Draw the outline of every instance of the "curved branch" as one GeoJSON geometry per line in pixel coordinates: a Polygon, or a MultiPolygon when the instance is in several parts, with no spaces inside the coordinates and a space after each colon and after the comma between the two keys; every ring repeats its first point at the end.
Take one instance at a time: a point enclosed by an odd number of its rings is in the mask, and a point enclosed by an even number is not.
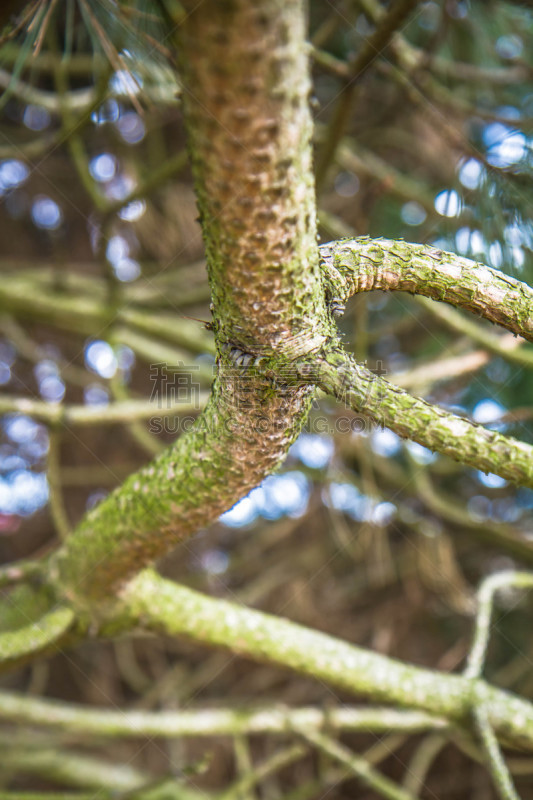
{"type": "MultiPolygon", "coordinates": [[[[26,83],[15,77],[5,70],[0,69],[0,88],[7,89],[18,98],[21,102],[34,104],[43,108],[51,112],[58,112],[60,107],[59,100],[56,93],[38,89],[26,83]]],[[[73,90],[65,100],[70,110],[75,111],[84,110],[93,104],[97,95],[93,86],[88,88],[73,90]]]]}
{"type": "MultiPolygon", "coordinates": [[[[52,113],[60,113],[62,105],[71,112],[84,111],[93,106],[98,99],[98,91],[93,84],[85,88],[70,90],[61,98],[54,92],[40,89],[16,77],[6,70],[0,69],[0,88],[8,91],[23,103],[30,103],[46,109],[52,113]]],[[[175,105],[179,102],[177,98],[180,88],[178,83],[172,83],[169,79],[170,72],[161,73],[164,81],[159,85],[143,86],[143,95],[147,96],[151,101],[169,105],[175,105]]],[[[110,97],[130,98],[127,86],[118,82],[107,91],[110,97]]],[[[151,66],[155,70],[153,62],[151,66]]]]}
{"type": "Polygon", "coordinates": [[[59,607],[47,613],[38,620],[14,631],[8,631],[0,633],[0,661],[2,667],[13,662],[19,662],[30,654],[34,655],[47,649],[67,632],[74,622],[75,616],[72,609],[65,607],[59,607]]]}
{"type": "Polygon", "coordinates": [[[504,571],[490,575],[484,580],[478,592],[478,610],[474,637],[465,672],[465,677],[476,678],[482,674],[484,662],[488,646],[490,632],[492,611],[496,593],[502,589],[509,588],[532,590],[533,586],[533,574],[524,572],[504,571]]]}
{"type": "Polygon", "coordinates": [[[351,358],[341,347],[325,352],[322,359],[316,364],[318,382],[321,388],[356,411],[391,429],[401,437],[410,439],[432,450],[439,452],[476,469],[497,474],[513,483],[533,487],[533,446],[483,427],[464,418],[455,415],[410,394],[399,387],[391,384],[351,358]]]}
{"type": "MultiPolygon", "coordinates": [[[[192,0],[185,4],[189,13],[178,28],[178,51],[183,63],[183,100],[214,305],[214,327],[220,367],[207,408],[193,429],[149,466],[127,480],[123,486],[90,512],[51,563],[50,578],[68,597],[84,606],[89,598],[107,602],[119,586],[146,565],[219,516],[278,466],[306,419],[314,388],[301,382],[274,389],[269,376],[248,374],[244,368],[255,355],[297,357],[317,352],[335,331],[327,311],[322,272],[318,265],[311,155],[311,118],[307,100],[310,88],[303,8],[298,0],[283,3],[267,0],[257,6],[245,0],[237,0],[229,5],[207,0],[200,7],[192,0]]],[[[119,318],[142,330],[142,315],[123,308],[119,318]]]]}
{"type": "Polygon", "coordinates": [[[328,276],[335,296],[345,301],[353,294],[375,289],[401,291],[418,294],[462,308],[503,327],[533,342],[533,290],[528,285],[489,267],[466,258],[428,246],[404,242],[363,237],[324,244],[319,248],[323,266],[328,276]]]}
{"type": "MultiPolygon", "coordinates": [[[[483,702],[487,711],[489,722],[500,739],[515,746],[533,749],[533,705],[512,694],[492,687],[483,681],[412,666],[367,650],[288,621],[217,598],[211,598],[166,580],[147,570],[139,574],[124,590],[119,607],[113,612],[125,627],[138,626],[143,629],[174,636],[184,636],[197,642],[228,649],[235,653],[259,661],[283,666],[351,693],[371,698],[375,701],[419,710],[445,718],[454,723],[470,727],[473,696],[472,686],[476,687],[476,699],[483,702]]],[[[111,630],[116,629],[116,623],[110,623],[111,630]]]]}

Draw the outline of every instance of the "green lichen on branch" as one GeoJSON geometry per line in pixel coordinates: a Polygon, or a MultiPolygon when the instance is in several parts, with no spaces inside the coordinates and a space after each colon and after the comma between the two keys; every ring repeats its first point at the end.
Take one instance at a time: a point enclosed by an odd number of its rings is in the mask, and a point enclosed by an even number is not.
{"type": "Polygon", "coordinates": [[[229,649],[234,653],[256,660],[286,667],[351,693],[371,698],[376,702],[422,710],[468,727],[471,722],[472,702],[484,702],[491,725],[499,738],[518,747],[533,749],[533,708],[530,703],[504,691],[492,687],[480,680],[475,681],[475,699],[471,679],[420,668],[392,659],[280,618],[215,598],[211,598],[163,579],[151,571],[144,571],[126,588],[114,618],[121,618],[124,625],[137,625],[142,629],[173,636],[184,636],[200,643],[229,649]]]}
{"type": "Polygon", "coordinates": [[[500,325],[533,342],[533,290],[526,284],[478,262],[429,246],[404,242],[363,237],[332,242],[320,247],[322,263],[336,296],[345,300],[354,294],[375,289],[409,292],[452,304],[500,325]]]}
{"type": "Polygon", "coordinates": [[[189,146],[204,237],[214,309],[215,327],[221,341],[231,341],[247,351],[269,353],[281,350],[292,356],[317,350],[330,334],[322,278],[317,259],[315,207],[311,141],[312,127],[308,101],[311,88],[305,39],[306,23],[300,2],[252,4],[243,0],[184,5],[189,12],[186,23],[178,29],[178,49],[185,86],[183,105],[189,132],[189,146]]]}
{"type": "MultiPolygon", "coordinates": [[[[61,596],[92,613],[145,566],[218,517],[279,465],[306,420],[315,382],[340,398],[348,390],[353,407],[381,420],[399,433],[478,468],[493,471],[527,485],[531,480],[531,448],[458,419],[381,381],[378,398],[370,391],[377,380],[330,344],[336,337],[326,300],[378,286],[416,291],[470,308],[519,332],[527,332],[531,290],[484,267],[419,246],[364,240],[342,241],[321,249],[325,269],[320,269],[316,242],[315,203],[311,163],[311,120],[308,106],[309,80],[304,14],[299,0],[260,2],[207,0],[199,7],[187,2],[175,39],[182,69],[184,113],[204,235],[214,310],[215,343],[220,367],[206,409],[191,430],[181,436],[176,443],[90,512],[49,563],[49,580],[61,596]],[[234,353],[243,350],[249,359],[263,358],[263,368],[254,372],[234,366],[234,353]],[[310,365],[311,372],[299,372],[294,365],[310,365]],[[280,372],[290,368],[290,380],[280,372]]],[[[45,291],[31,297],[27,281],[20,279],[0,289],[0,303],[47,321],[63,318],[65,324],[105,325],[118,322],[167,337],[177,341],[191,333],[179,320],[155,319],[153,315],[123,307],[114,321],[109,310],[92,298],[55,297],[45,291]]]]}
{"type": "Polygon", "coordinates": [[[476,469],[496,474],[516,484],[533,487],[533,446],[485,428],[465,418],[460,417],[412,395],[373,373],[363,365],[357,363],[341,347],[327,351],[316,366],[316,377],[322,389],[357,412],[366,415],[377,423],[389,428],[403,438],[409,439],[476,469]]]}
{"type": "MultiPolygon", "coordinates": [[[[298,0],[281,3],[267,0],[256,6],[243,0],[222,3],[209,0],[200,6],[185,4],[188,14],[178,28],[176,42],[183,70],[183,105],[205,243],[214,310],[214,327],[220,365],[209,403],[192,430],[88,514],[51,563],[50,578],[70,600],[85,606],[87,599],[104,600],[143,567],[219,516],[278,466],[306,419],[314,387],[302,381],[273,388],[271,377],[234,368],[230,348],[237,345],[251,355],[292,358],[317,352],[332,333],[316,242],[315,206],[311,159],[311,121],[308,102],[310,88],[303,7],[298,0]]],[[[139,327],[129,311],[129,322],[139,327]]]]}
{"type": "Polygon", "coordinates": [[[49,649],[57,641],[65,635],[75,620],[74,612],[68,607],[58,607],[49,611],[36,621],[30,622],[24,626],[12,631],[0,632],[0,662],[4,668],[12,664],[19,664],[29,655],[33,656],[49,649]]]}
{"type": "Polygon", "coordinates": [[[285,736],[290,732],[329,730],[360,731],[379,733],[392,730],[416,733],[432,730],[442,730],[449,727],[444,719],[417,711],[401,711],[393,709],[344,706],[323,709],[312,706],[295,708],[282,705],[271,705],[231,708],[205,708],[174,711],[115,710],[91,708],[55,700],[35,698],[12,692],[0,692],[0,720],[30,724],[50,729],[58,729],[66,732],[110,738],[137,738],[141,736],[175,738],[267,733],[285,736]]]}

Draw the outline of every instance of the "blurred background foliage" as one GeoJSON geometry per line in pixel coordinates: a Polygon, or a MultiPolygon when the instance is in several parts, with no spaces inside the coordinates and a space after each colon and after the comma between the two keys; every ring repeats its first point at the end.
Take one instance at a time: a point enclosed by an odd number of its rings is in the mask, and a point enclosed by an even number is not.
{"type": "MultiPolygon", "coordinates": [[[[200,409],[212,376],[214,344],[200,321],[209,319],[209,295],[174,66],[169,19],[179,14],[179,4],[101,0],[35,0],[4,30],[0,52],[0,412],[0,559],[6,562],[47,552],[109,490],[173,439],[200,409]]],[[[163,562],[163,573],[217,596],[233,598],[400,658],[441,669],[460,667],[469,646],[475,586],[482,576],[502,567],[533,566],[532,491],[458,465],[319,398],[283,469],[163,562]]],[[[454,0],[418,3],[403,28],[362,63],[361,54],[389,8],[377,0],[312,1],[310,7],[320,240],[367,234],[430,244],[476,259],[533,285],[532,163],[533,93],[533,17],[530,3],[454,0]]],[[[389,379],[430,400],[525,441],[533,442],[533,347],[453,309],[408,296],[375,292],[354,298],[340,324],[347,348],[389,379]]],[[[88,645],[2,679],[4,686],[91,704],[139,708],[176,708],[250,701],[335,704],[347,699],[322,685],[178,641],[126,641],[88,645]]],[[[173,772],[211,793],[220,790],[275,748],[268,738],[181,742],[141,741],[98,748],[98,741],[62,738],[45,744],[137,768],[149,780],[173,772]]],[[[397,781],[431,751],[433,764],[419,797],[488,798],[492,790],[485,772],[455,748],[424,737],[349,737],[348,743],[369,753],[397,781]]],[[[493,635],[487,676],[500,685],[533,697],[532,648],[526,601],[511,594],[503,598],[493,635]]],[[[259,788],[260,797],[374,797],[319,759],[308,758],[264,779],[259,788]]],[[[22,766],[0,766],[3,787],[37,790],[77,784],[31,756],[44,742],[25,729],[16,741],[6,727],[0,729],[1,746],[30,754],[22,766]]],[[[533,769],[522,768],[517,784],[531,792],[533,769]]]]}

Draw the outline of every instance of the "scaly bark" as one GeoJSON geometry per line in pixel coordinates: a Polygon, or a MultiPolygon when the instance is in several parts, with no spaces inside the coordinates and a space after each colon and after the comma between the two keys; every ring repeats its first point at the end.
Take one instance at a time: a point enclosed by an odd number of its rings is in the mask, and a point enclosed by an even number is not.
{"type": "Polygon", "coordinates": [[[239,351],[247,351],[246,362],[257,356],[289,359],[316,354],[332,334],[316,246],[315,210],[311,158],[311,123],[308,101],[310,87],[305,39],[305,18],[300,0],[251,2],[247,0],[208,1],[186,4],[187,16],[178,29],[177,46],[183,69],[183,102],[204,237],[214,306],[214,327],[220,367],[208,406],[192,430],[88,514],[51,563],[50,578],[68,599],[82,605],[107,598],[145,565],[175,546],[180,540],[210,523],[277,467],[306,419],[313,387],[303,383],[273,387],[271,378],[233,366],[239,351]]]}
{"type": "Polygon", "coordinates": [[[231,652],[259,661],[283,666],[348,692],[390,705],[422,710],[467,727],[471,727],[471,713],[474,707],[486,707],[490,723],[500,739],[516,746],[533,750],[533,706],[528,701],[489,685],[483,680],[448,674],[407,664],[277,617],[216,598],[211,598],[163,579],[147,569],[130,583],[122,599],[121,610],[117,607],[117,617],[123,616],[123,624],[167,635],[185,637],[207,645],[228,648],[231,652]]]}
{"type": "Polygon", "coordinates": [[[412,395],[371,372],[363,365],[356,362],[340,347],[336,349],[329,349],[315,366],[314,375],[322,389],[344,403],[355,411],[364,414],[377,423],[389,428],[403,438],[409,439],[462,463],[485,472],[494,473],[516,484],[533,487],[533,447],[529,444],[487,429],[465,418],[460,417],[412,395]]]}
{"type": "MultiPolygon", "coordinates": [[[[189,1],[176,37],[183,73],[183,103],[206,247],[214,310],[213,326],[220,369],[206,410],[190,432],[91,511],[49,562],[48,583],[60,598],[89,613],[79,615],[77,631],[143,567],[175,546],[179,541],[209,524],[277,467],[305,421],[315,383],[340,397],[348,389],[353,407],[384,421],[398,432],[474,466],[526,484],[532,482],[531,448],[454,417],[382,382],[382,397],[367,391],[380,380],[351,362],[338,347],[326,295],[333,309],[352,292],[380,285],[420,292],[467,307],[526,335],[530,330],[531,289],[477,265],[473,273],[463,260],[401,243],[342,242],[323,248],[323,270],[318,264],[311,162],[311,121],[307,101],[310,86],[303,9],[299,0],[266,0],[254,5],[245,0],[207,1],[198,6],[189,1]],[[260,361],[259,369],[252,371],[247,366],[260,361]]],[[[27,282],[0,289],[0,303],[8,301],[23,314],[31,303],[41,319],[56,321],[59,302],[62,324],[78,326],[82,317],[88,325],[110,322],[109,311],[91,300],[50,297],[43,293],[29,299],[27,282]]],[[[154,333],[154,317],[124,308],[117,313],[120,321],[154,333]]],[[[162,318],[158,327],[164,336],[167,323],[162,318]]],[[[175,341],[181,335],[173,319],[175,341]]]]}
{"type": "Polygon", "coordinates": [[[320,247],[321,258],[335,295],[345,301],[354,294],[375,289],[410,292],[454,305],[502,326],[533,342],[533,290],[526,284],[481,263],[430,246],[390,240],[362,238],[338,240],[320,247]]]}

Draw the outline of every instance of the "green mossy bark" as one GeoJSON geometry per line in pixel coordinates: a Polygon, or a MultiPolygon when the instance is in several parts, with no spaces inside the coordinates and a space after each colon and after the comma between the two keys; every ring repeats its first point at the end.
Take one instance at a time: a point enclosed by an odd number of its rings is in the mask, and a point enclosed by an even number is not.
{"type": "Polygon", "coordinates": [[[409,292],[452,304],[500,325],[533,342],[533,290],[528,285],[483,264],[430,246],[409,243],[399,240],[361,238],[345,239],[320,246],[320,253],[323,267],[328,275],[335,295],[344,300],[357,293],[378,289],[409,292]]]}
{"type": "Polygon", "coordinates": [[[311,141],[312,127],[308,104],[310,87],[306,40],[306,22],[300,0],[251,2],[244,0],[232,0],[228,2],[186,3],[187,21],[178,31],[178,46],[184,83],[183,105],[189,128],[189,147],[195,176],[196,190],[206,246],[216,328],[220,342],[230,341],[248,352],[280,351],[292,357],[318,349],[330,332],[326,321],[323,285],[317,258],[315,207],[311,141]]]}
{"type": "Polygon", "coordinates": [[[450,726],[445,719],[414,711],[398,711],[394,709],[345,706],[323,708],[311,706],[294,708],[282,705],[249,706],[234,708],[207,708],[173,711],[113,710],[90,707],[49,699],[42,699],[13,692],[0,692],[0,717],[1,721],[23,722],[71,733],[95,735],[99,738],[123,738],[143,736],[173,738],[265,733],[286,735],[290,732],[329,730],[358,731],[379,733],[394,730],[415,733],[445,729],[450,726]]]}
{"type": "Polygon", "coordinates": [[[309,382],[274,384],[266,374],[234,367],[231,357],[232,346],[276,363],[319,352],[333,332],[331,318],[327,312],[324,278],[318,263],[311,153],[311,121],[308,102],[310,88],[303,7],[299,0],[260,2],[207,0],[200,5],[186,2],[187,16],[178,29],[176,43],[183,70],[183,102],[214,305],[214,326],[219,368],[208,405],[198,422],[158,459],[133,476],[89,514],[50,563],[50,578],[66,598],[80,607],[105,600],[140,569],[219,516],[278,466],[307,417],[313,389],[309,382]]]}
{"type": "MultiPolygon", "coordinates": [[[[342,303],[354,294],[375,289],[410,292],[457,306],[500,325],[529,340],[533,340],[533,291],[529,286],[483,264],[427,246],[398,241],[363,237],[332,242],[320,247],[321,263],[329,279],[331,297],[342,303]]],[[[342,347],[328,349],[317,368],[316,379],[323,389],[352,408],[400,435],[476,469],[495,473],[519,485],[533,486],[533,447],[449,413],[387,382],[347,356],[342,347]]]]}
{"type": "MultiPolygon", "coordinates": [[[[301,0],[264,0],[256,5],[245,0],[206,0],[199,6],[189,1],[175,41],[183,71],[183,103],[207,255],[214,310],[213,324],[219,369],[207,407],[191,431],[89,513],[49,563],[49,580],[60,596],[92,614],[142,568],[218,517],[278,466],[306,419],[315,382],[340,398],[348,394],[352,406],[384,422],[399,433],[478,468],[493,471],[518,482],[531,483],[531,448],[444,413],[374,377],[332,345],[336,335],[326,301],[371,288],[396,288],[415,291],[465,307],[525,335],[531,335],[531,289],[480,265],[438,251],[400,242],[349,240],[322,247],[322,266],[318,261],[311,155],[311,120],[308,105],[310,87],[304,17],[301,0]],[[258,370],[234,368],[234,348],[261,362],[258,370]]],[[[90,326],[111,322],[110,311],[92,300],[40,295],[30,298],[23,280],[0,291],[0,303],[14,302],[15,311],[27,312],[29,303],[39,318],[54,320],[56,311],[68,326],[83,318],[90,326]]],[[[127,309],[118,312],[121,321],[154,333],[154,318],[127,309]]],[[[170,337],[177,341],[181,334],[176,320],[170,337]]],[[[161,320],[159,332],[165,336],[166,322],[161,320]]]]}
{"type": "Polygon", "coordinates": [[[410,394],[373,373],[363,365],[356,362],[340,348],[328,350],[316,366],[315,376],[322,389],[354,410],[369,417],[378,424],[389,428],[403,438],[409,439],[471,467],[489,473],[494,473],[516,484],[533,487],[533,446],[485,428],[464,418],[455,415],[410,394]]]}
{"type": "Polygon", "coordinates": [[[68,631],[75,621],[75,614],[71,608],[63,607],[58,607],[47,612],[35,622],[30,622],[15,630],[0,632],[0,663],[3,669],[13,665],[19,665],[26,660],[29,656],[34,657],[38,654],[49,650],[53,644],[62,638],[68,631]]]}
{"type": "Polygon", "coordinates": [[[277,617],[204,595],[161,578],[147,569],[129,584],[115,617],[122,617],[124,624],[168,635],[185,636],[207,645],[223,647],[243,656],[287,667],[351,693],[371,698],[376,702],[422,710],[470,726],[473,705],[486,706],[490,724],[499,737],[519,747],[533,748],[533,708],[531,704],[510,693],[491,687],[481,680],[471,680],[459,675],[451,675],[406,664],[277,617]]]}

